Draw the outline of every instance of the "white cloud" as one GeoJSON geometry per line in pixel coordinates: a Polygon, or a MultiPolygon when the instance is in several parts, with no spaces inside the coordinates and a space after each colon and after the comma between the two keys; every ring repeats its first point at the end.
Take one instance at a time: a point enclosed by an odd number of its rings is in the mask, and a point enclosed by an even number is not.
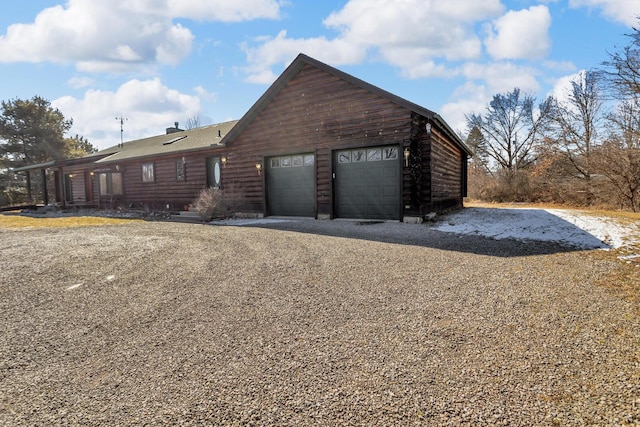
{"type": "Polygon", "coordinates": [[[423,77],[436,77],[447,78],[452,77],[459,73],[455,70],[447,67],[434,61],[429,60],[427,61],[416,61],[416,64],[405,66],[402,70],[402,75],[410,79],[417,79],[423,77]]]}
{"type": "Polygon", "coordinates": [[[245,71],[249,74],[248,81],[270,83],[274,77],[272,66],[290,61],[301,51],[333,65],[339,65],[360,63],[370,56],[384,61],[401,69],[404,75],[412,78],[438,76],[449,73],[446,69],[436,63],[438,59],[457,61],[478,58],[482,52],[482,44],[474,30],[474,24],[499,15],[503,12],[504,7],[499,0],[458,0],[455,7],[437,0],[349,0],[344,7],[328,16],[323,22],[326,27],[336,31],[337,36],[331,40],[324,37],[301,39],[288,38],[284,30],[275,37],[257,41],[260,45],[251,48],[244,46],[249,66],[245,71]]]}
{"type": "Polygon", "coordinates": [[[464,136],[467,127],[466,122],[466,114],[473,113],[483,113],[489,100],[493,95],[486,86],[477,84],[468,82],[456,89],[451,98],[455,100],[442,106],[440,113],[453,130],[462,132],[464,136]]]}
{"type": "Polygon", "coordinates": [[[166,127],[172,126],[175,121],[185,121],[190,117],[198,116],[200,110],[202,90],[196,90],[197,96],[185,94],[169,88],[156,78],[148,80],[130,80],[119,87],[115,92],[95,90],[87,90],[82,99],[66,96],[52,101],[52,106],[56,107],[68,118],[73,118],[74,123],[70,133],[85,136],[94,145],[102,149],[118,144],[120,137],[120,123],[114,119],[123,115],[126,119],[124,137],[129,140],[161,134],[166,127]]]}
{"type": "Polygon", "coordinates": [[[510,11],[494,21],[485,42],[488,53],[495,59],[540,59],[547,55],[551,46],[551,42],[548,33],[551,23],[551,16],[547,7],[543,5],[533,6],[528,9],[517,11],[510,11]]]}
{"type": "MultiPolygon", "coordinates": [[[[350,0],[343,9],[330,15],[324,22],[327,27],[335,29],[340,32],[340,38],[351,43],[377,48],[385,58],[390,58],[396,48],[413,48],[418,50],[414,54],[424,58],[443,57],[452,60],[473,58],[479,56],[481,43],[473,31],[473,23],[501,13],[503,8],[499,0],[492,0],[480,2],[473,0],[459,0],[454,7],[439,1],[411,0],[392,1],[386,0],[350,0]]],[[[394,64],[402,67],[402,62],[394,64]]]]}
{"type": "Polygon", "coordinates": [[[131,13],[123,6],[122,2],[95,2],[88,0],[70,0],[66,8],[59,6],[48,8],[39,13],[33,24],[15,24],[9,27],[6,34],[0,38],[0,61],[9,62],[40,62],[77,63],[77,69],[85,71],[124,71],[150,63],[175,63],[189,54],[193,36],[190,31],[172,23],[168,18],[158,21],[156,16],[131,13]],[[169,48],[175,53],[167,54],[169,48]]]}
{"type": "Polygon", "coordinates": [[[217,100],[217,94],[214,92],[210,92],[208,91],[203,87],[199,85],[194,88],[195,93],[200,97],[200,99],[207,101],[212,102],[217,100]]]}
{"type": "MultiPolygon", "coordinates": [[[[257,19],[278,19],[280,16],[280,9],[283,2],[272,0],[167,0],[166,0],[168,13],[172,16],[187,18],[204,21],[213,21],[234,22],[247,21],[257,19]]],[[[149,0],[152,4],[157,4],[158,0],[149,0]]]]}
{"type": "Polygon", "coordinates": [[[621,23],[630,27],[638,25],[638,15],[640,15],[640,0],[569,0],[569,5],[573,8],[586,7],[590,9],[596,9],[600,10],[604,16],[613,21],[621,23]]]}
{"type": "Polygon", "coordinates": [[[545,69],[551,70],[555,70],[563,72],[567,72],[572,71],[576,69],[576,67],[574,63],[570,61],[558,61],[546,60],[542,62],[545,69]]]}
{"type": "Polygon", "coordinates": [[[75,77],[70,78],[67,83],[71,87],[75,89],[79,89],[91,86],[94,84],[94,80],[90,78],[85,76],[86,77],[73,76],[75,77]]]}
{"type": "Polygon", "coordinates": [[[239,21],[261,18],[276,19],[280,12],[280,3],[274,0],[236,0],[232,2],[224,0],[113,0],[109,1],[79,0],[69,0],[64,7],[59,5],[42,10],[31,24],[14,24],[8,27],[6,34],[0,36],[0,62],[41,62],[74,63],[79,70],[95,72],[124,72],[151,66],[158,63],[175,65],[190,54],[194,36],[189,29],[173,22],[174,18],[190,18],[205,21],[239,21]]]}
{"type": "Polygon", "coordinates": [[[476,81],[480,80],[486,82],[487,90],[493,95],[497,93],[503,93],[511,91],[515,88],[520,88],[523,92],[537,93],[540,89],[540,85],[536,77],[539,72],[535,69],[527,66],[523,66],[508,62],[500,62],[485,64],[471,63],[465,64],[462,68],[462,73],[467,79],[476,81]]]}
{"type": "Polygon", "coordinates": [[[355,64],[362,61],[366,56],[366,51],[354,45],[339,39],[329,40],[324,37],[301,39],[292,39],[287,37],[287,32],[283,30],[274,38],[260,37],[261,46],[252,49],[246,45],[242,46],[247,56],[248,66],[243,70],[248,76],[245,81],[252,83],[270,84],[278,77],[272,70],[273,65],[287,66],[299,53],[304,53],[321,61],[337,65],[355,64]]]}

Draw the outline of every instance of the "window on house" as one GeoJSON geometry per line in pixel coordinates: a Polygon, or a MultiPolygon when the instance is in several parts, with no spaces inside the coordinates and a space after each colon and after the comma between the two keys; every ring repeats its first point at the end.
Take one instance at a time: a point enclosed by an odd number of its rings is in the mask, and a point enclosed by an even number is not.
{"type": "Polygon", "coordinates": [[[121,195],[123,194],[122,177],[122,173],[99,173],[99,191],[101,196],[108,196],[121,195]]]}
{"type": "Polygon", "coordinates": [[[176,179],[179,181],[184,181],[185,179],[185,164],[183,160],[177,160],[176,163],[176,179]]]}
{"type": "Polygon", "coordinates": [[[145,183],[150,183],[154,182],[154,164],[152,163],[145,163],[147,164],[142,164],[142,182],[145,183]]]}

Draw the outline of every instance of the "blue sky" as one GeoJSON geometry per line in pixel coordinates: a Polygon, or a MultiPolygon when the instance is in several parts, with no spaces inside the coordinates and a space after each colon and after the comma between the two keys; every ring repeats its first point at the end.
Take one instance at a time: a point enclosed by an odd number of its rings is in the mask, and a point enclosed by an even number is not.
{"type": "Polygon", "coordinates": [[[124,139],[128,140],[160,134],[175,122],[185,123],[188,118],[199,117],[202,126],[240,118],[293,59],[301,52],[441,114],[454,129],[466,133],[464,115],[482,111],[493,95],[518,88],[537,97],[539,101],[549,94],[561,95],[569,80],[580,71],[600,66],[609,53],[627,44],[624,34],[630,33],[640,17],[640,0],[320,0],[68,0],[32,0],[12,3],[0,15],[0,100],[27,99],[39,94],[75,121],[72,133],[84,136],[101,149],[119,143],[121,126],[116,117],[126,117],[124,139]]]}

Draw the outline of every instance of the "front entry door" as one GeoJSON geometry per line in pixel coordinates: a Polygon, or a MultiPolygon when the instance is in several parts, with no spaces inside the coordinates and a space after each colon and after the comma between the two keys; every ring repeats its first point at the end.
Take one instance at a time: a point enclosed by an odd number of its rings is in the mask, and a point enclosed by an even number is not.
{"type": "Polygon", "coordinates": [[[221,188],[221,166],[220,157],[211,157],[207,159],[207,185],[210,187],[221,188]]]}

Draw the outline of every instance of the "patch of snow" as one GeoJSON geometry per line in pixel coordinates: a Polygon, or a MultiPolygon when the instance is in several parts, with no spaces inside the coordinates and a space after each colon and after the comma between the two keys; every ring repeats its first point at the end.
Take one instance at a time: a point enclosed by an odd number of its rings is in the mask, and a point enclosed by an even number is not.
{"type": "Polygon", "coordinates": [[[435,224],[434,228],[443,232],[484,236],[496,239],[509,239],[557,242],[583,249],[599,249],[618,248],[633,243],[630,239],[632,235],[640,233],[640,229],[633,227],[627,227],[610,218],[592,216],[578,211],[559,209],[504,208],[467,208],[443,217],[442,222],[435,224]]]}

